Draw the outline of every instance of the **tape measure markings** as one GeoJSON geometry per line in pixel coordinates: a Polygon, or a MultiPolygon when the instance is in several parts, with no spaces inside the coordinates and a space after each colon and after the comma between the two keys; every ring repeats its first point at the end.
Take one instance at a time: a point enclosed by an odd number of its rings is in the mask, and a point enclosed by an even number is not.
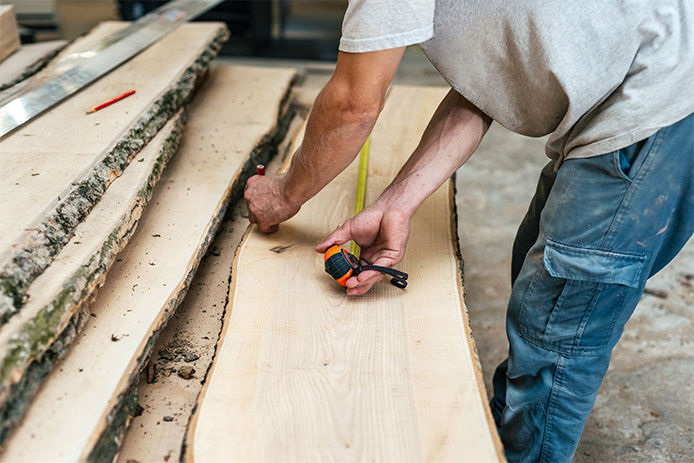
{"type": "MultiPolygon", "coordinates": [[[[369,136],[360,151],[359,171],[358,172],[357,189],[354,210],[354,215],[358,214],[364,207],[365,203],[366,186],[367,180],[369,156],[370,152],[370,138],[369,136]]],[[[350,253],[358,257],[360,253],[360,248],[355,241],[351,241],[350,248],[350,253]]]]}

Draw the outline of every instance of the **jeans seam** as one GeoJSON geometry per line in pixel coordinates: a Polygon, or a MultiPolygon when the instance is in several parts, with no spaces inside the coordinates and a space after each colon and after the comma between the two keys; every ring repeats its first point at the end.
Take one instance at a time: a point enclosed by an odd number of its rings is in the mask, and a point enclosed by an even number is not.
{"type": "Polygon", "coordinates": [[[580,347],[567,350],[561,347],[544,345],[530,337],[519,329],[518,334],[524,341],[534,346],[563,356],[580,357],[591,357],[605,355],[608,346],[594,347],[580,347]]]}
{"type": "Polygon", "coordinates": [[[518,328],[519,334],[523,335],[523,337],[531,337],[525,326],[526,312],[525,308],[528,295],[539,277],[540,273],[544,267],[542,266],[537,269],[534,274],[521,300],[519,308],[519,324],[518,328]]]}
{"type": "MultiPolygon", "coordinates": [[[[594,288],[589,307],[585,312],[581,320],[572,344],[572,353],[580,351],[580,341],[582,338],[589,318],[597,305],[597,302],[604,286],[604,283],[596,283],[594,288]]],[[[603,348],[608,344],[605,341],[595,348],[603,348]]]]}
{"type": "Polygon", "coordinates": [[[610,153],[612,158],[612,166],[615,171],[617,177],[621,179],[625,184],[629,185],[632,183],[632,179],[627,176],[622,169],[619,162],[619,152],[622,150],[617,150],[610,153]]]}
{"type": "Polygon", "coordinates": [[[606,332],[606,337],[604,343],[605,346],[609,346],[612,336],[612,332],[616,323],[617,318],[624,308],[624,302],[626,298],[627,290],[625,287],[621,292],[620,299],[619,298],[618,308],[614,312],[612,319],[608,328],[606,332]]]}
{"type": "Polygon", "coordinates": [[[560,303],[563,302],[562,296],[565,296],[565,291],[567,290],[567,286],[571,286],[573,280],[568,279],[564,279],[564,284],[549,315],[546,327],[542,337],[542,344],[553,345],[548,339],[548,333],[552,326],[552,315],[556,313],[555,311],[560,309],[560,303]]]}
{"type": "Polygon", "coordinates": [[[552,411],[556,406],[556,390],[562,383],[562,377],[564,370],[564,363],[565,357],[562,355],[558,355],[555,372],[550,391],[545,421],[545,426],[543,430],[543,441],[541,447],[540,463],[550,463],[548,459],[548,442],[551,440],[547,438],[549,430],[553,427],[554,419],[552,411]]]}
{"type": "Polygon", "coordinates": [[[611,259],[620,260],[641,261],[646,260],[647,256],[644,254],[640,254],[632,252],[617,251],[611,250],[606,250],[599,247],[595,247],[565,243],[552,237],[546,233],[546,240],[549,244],[549,247],[556,245],[574,249],[565,250],[569,253],[573,252],[577,254],[590,254],[590,251],[594,251],[615,254],[615,256],[610,256],[611,259]]]}

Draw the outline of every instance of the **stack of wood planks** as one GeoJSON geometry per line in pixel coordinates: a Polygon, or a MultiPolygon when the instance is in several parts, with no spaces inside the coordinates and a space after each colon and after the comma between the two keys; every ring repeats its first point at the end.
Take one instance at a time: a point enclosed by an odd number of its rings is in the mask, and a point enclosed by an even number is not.
{"type": "MultiPolygon", "coordinates": [[[[303,133],[291,95],[297,72],[291,68],[209,65],[228,33],[221,23],[193,23],[184,25],[109,74],[0,141],[0,198],[0,425],[0,462],[69,461],[284,461],[367,460],[394,461],[498,461],[503,459],[489,413],[465,310],[451,184],[444,185],[415,216],[405,270],[411,273],[411,284],[404,292],[383,283],[365,297],[350,298],[322,271],[322,259],[312,247],[349,216],[356,188],[356,163],[271,236],[263,235],[248,227],[242,204],[234,206],[256,164],[278,161],[300,144],[303,133]],[[132,87],[136,94],[95,114],[84,114],[87,109],[132,87]]],[[[394,87],[373,137],[367,199],[374,199],[404,162],[445,90],[438,88],[394,87]]],[[[73,57],[125,23],[107,22],[43,62],[35,74],[8,85],[6,92],[52,77],[73,57]]]]}

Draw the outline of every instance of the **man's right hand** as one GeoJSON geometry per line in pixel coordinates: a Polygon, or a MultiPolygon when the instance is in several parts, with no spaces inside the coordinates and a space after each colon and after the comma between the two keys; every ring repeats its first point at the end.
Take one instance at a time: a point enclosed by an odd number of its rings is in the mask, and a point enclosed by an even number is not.
{"type": "MultiPolygon", "coordinates": [[[[332,244],[343,244],[353,239],[361,248],[361,260],[365,263],[388,267],[393,267],[403,260],[409,234],[409,227],[410,215],[397,210],[390,210],[380,203],[376,202],[346,222],[331,234],[320,244],[316,248],[317,252],[324,253],[332,244]]],[[[384,275],[378,271],[367,270],[347,279],[347,295],[363,295],[376,283],[382,279],[384,275]]]]}
{"type": "Polygon", "coordinates": [[[245,189],[244,196],[248,205],[250,223],[256,223],[260,232],[267,233],[277,232],[278,224],[294,216],[300,210],[300,205],[295,204],[288,199],[284,187],[285,175],[274,175],[262,176],[256,175],[248,179],[245,189]]]}

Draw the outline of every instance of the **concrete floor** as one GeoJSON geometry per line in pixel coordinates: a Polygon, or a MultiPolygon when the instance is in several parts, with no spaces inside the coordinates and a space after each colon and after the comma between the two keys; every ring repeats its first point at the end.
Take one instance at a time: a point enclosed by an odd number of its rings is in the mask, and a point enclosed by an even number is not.
{"type": "MultiPolygon", "coordinates": [[[[580,463],[625,462],[675,462],[694,461],[694,389],[691,384],[694,373],[694,331],[691,324],[694,319],[694,240],[691,240],[673,263],[652,279],[646,287],[667,293],[666,298],[644,295],[613,354],[612,362],[599,393],[595,407],[587,423],[575,460],[580,463]]],[[[511,248],[516,229],[526,211],[541,169],[547,161],[544,155],[544,140],[527,138],[512,133],[495,124],[473,157],[458,173],[458,204],[460,240],[465,264],[466,300],[488,391],[495,366],[506,357],[505,312],[510,290],[511,248]]]]}

